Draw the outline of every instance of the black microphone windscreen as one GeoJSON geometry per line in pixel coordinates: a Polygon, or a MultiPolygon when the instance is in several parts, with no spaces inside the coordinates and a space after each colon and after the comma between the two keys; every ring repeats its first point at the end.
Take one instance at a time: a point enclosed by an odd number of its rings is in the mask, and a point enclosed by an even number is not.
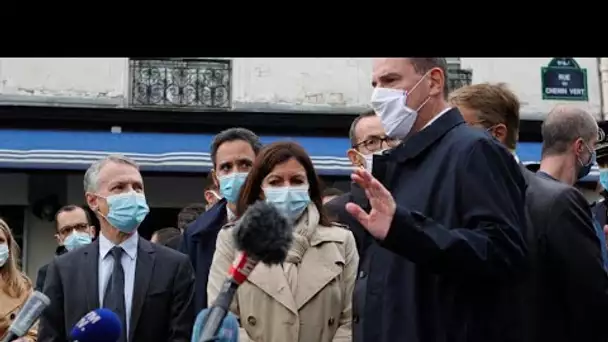
{"type": "Polygon", "coordinates": [[[249,206],[237,224],[234,230],[234,238],[237,249],[257,259],[263,263],[269,265],[282,263],[285,259],[293,239],[293,227],[287,218],[278,211],[275,207],[270,204],[260,200],[249,206]]]}

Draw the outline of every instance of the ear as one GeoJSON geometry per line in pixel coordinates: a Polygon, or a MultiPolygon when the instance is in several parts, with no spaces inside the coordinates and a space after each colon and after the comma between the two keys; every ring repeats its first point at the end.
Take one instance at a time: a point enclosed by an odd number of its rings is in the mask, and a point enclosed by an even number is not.
{"type": "Polygon", "coordinates": [[[428,77],[431,82],[429,96],[437,96],[443,93],[443,89],[446,81],[446,76],[443,71],[439,68],[433,68],[429,73],[428,77]]]}
{"type": "Polygon", "coordinates": [[[206,190],[204,193],[205,200],[207,204],[211,204],[215,198],[215,197],[211,192],[210,190],[206,190]]]}
{"type": "Polygon", "coordinates": [[[574,154],[579,155],[583,153],[585,149],[585,145],[582,139],[583,138],[580,138],[576,139],[573,146],[574,150],[574,154]]]}
{"type": "Polygon", "coordinates": [[[90,226],[89,228],[91,236],[94,237],[95,237],[97,232],[96,231],[96,227],[94,226],[90,226]]]}
{"type": "Polygon", "coordinates": [[[54,237],[57,243],[58,244],[62,244],[61,238],[60,238],[59,234],[54,234],[54,237]]]}
{"type": "Polygon", "coordinates": [[[99,207],[98,200],[98,196],[96,196],[93,194],[88,192],[85,194],[85,198],[88,206],[93,212],[97,212],[97,210],[99,207]]]}
{"type": "Polygon", "coordinates": [[[359,153],[355,150],[351,148],[352,149],[347,150],[347,156],[351,162],[353,166],[358,167],[364,167],[364,161],[361,160],[362,158],[359,153]]]}
{"type": "Polygon", "coordinates": [[[504,145],[506,141],[508,131],[507,127],[503,124],[497,124],[492,130],[492,132],[496,139],[500,141],[504,145]]]}

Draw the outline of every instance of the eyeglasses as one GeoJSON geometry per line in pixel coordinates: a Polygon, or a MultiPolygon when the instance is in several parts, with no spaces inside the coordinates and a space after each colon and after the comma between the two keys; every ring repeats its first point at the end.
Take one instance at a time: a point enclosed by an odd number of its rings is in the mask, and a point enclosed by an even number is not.
{"type": "Polygon", "coordinates": [[[353,146],[354,148],[358,148],[362,146],[369,152],[375,152],[382,149],[383,142],[387,146],[391,148],[395,147],[401,142],[397,139],[388,137],[387,135],[383,137],[372,137],[368,139],[358,143],[353,146]]]}
{"type": "Polygon", "coordinates": [[[80,232],[86,231],[89,227],[89,225],[85,223],[81,223],[69,226],[64,226],[60,228],[58,233],[61,235],[66,235],[70,234],[73,230],[80,232]]]}

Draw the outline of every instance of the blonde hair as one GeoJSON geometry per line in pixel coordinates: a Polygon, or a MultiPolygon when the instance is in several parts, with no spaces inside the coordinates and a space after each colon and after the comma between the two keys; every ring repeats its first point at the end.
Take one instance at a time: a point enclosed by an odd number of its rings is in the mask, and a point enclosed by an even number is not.
{"type": "Polygon", "coordinates": [[[516,95],[503,83],[494,84],[486,83],[481,83],[462,87],[455,90],[449,95],[449,102],[456,106],[463,106],[476,112],[477,120],[487,128],[500,124],[504,124],[507,128],[507,132],[505,144],[511,149],[515,149],[518,140],[520,121],[520,103],[516,95]]]}
{"type": "Polygon", "coordinates": [[[8,224],[2,219],[0,219],[0,230],[5,234],[7,241],[9,252],[9,256],[5,264],[0,269],[0,275],[4,281],[4,287],[2,290],[10,296],[17,298],[21,297],[25,292],[29,292],[31,289],[31,283],[29,279],[20,269],[19,260],[20,249],[13,236],[8,224]]]}

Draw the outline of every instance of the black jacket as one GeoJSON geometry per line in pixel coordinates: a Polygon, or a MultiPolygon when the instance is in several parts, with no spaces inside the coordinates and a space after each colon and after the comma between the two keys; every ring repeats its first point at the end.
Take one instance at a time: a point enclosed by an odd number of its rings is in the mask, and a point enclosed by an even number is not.
{"type": "Polygon", "coordinates": [[[196,312],[207,308],[207,285],[209,273],[215,250],[218,233],[227,221],[227,203],[225,199],[222,199],[209,209],[203,213],[193,222],[187,227],[182,236],[181,243],[178,251],[188,255],[194,269],[196,282],[194,306],[196,312]]]}
{"type": "MultiPolygon", "coordinates": [[[[36,280],[35,289],[37,291],[42,291],[46,277],[46,275],[49,264],[46,264],[41,267],[40,267],[38,271],[36,280]]],[[[63,254],[67,253],[67,249],[63,246],[58,246],[55,252],[55,256],[59,256],[63,254]]]]}
{"type": "Polygon", "coordinates": [[[608,307],[608,277],[603,267],[599,241],[593,226],[590,208],[584,196],[575,188],[560,182],[541,172],[534,174],[526,171],[525,176],[528,183],[526,198],[526,207],[530,230],[527,237],[529,247],[530,273],[525,286],[527,297],[523,312],[527,326],[527,341],[576,342],[604,342],[608,340],[608,331],[605,324],[608,307]]]}
{"type": "Polygon", "coordinates": [[[524,208],[525,182],[518,165],[510,153],[487,133],[466,125],[457,109],[451,109],[430,125],[385,155],[375,156],[373,173],[392,193],[398,205],[391,227],[384,241],[371,245],[364,253],[373,271],[368,280],[365,302],[363,336],[356,341],[386,342],[398,340],[412,342],[484,342],[521,341],[522,328],[518,311],[519,295],[516,285],[522,279],[527,253],[524,237],[526,222],[524,208]]]}

